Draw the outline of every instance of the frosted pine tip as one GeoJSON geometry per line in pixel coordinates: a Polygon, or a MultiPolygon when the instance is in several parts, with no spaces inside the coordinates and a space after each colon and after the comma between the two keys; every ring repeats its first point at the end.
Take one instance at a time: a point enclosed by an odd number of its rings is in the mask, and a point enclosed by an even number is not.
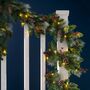
{"type": "Polygon", "coordinates": [[[5,32],[7,30],[5,28],[1,28],[1,30],[5,32]]]}

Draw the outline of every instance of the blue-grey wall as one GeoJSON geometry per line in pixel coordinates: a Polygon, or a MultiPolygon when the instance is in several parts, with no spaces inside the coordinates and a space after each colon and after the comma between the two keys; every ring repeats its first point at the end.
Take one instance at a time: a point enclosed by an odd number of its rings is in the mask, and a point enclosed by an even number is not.
{"type": "MultiPolygon", "coordinates": [[[[47,14],[55,12],[57,10],[70,10],[70,13],[69,20],[71,24],[75,24],[79,27],[78,28],[77,30],[82,32],[86,35],[83,38],[83,39],[86,43],[85,48],[84,47],[82,55],[85,59],[85,62],[81,65],[87,68],[89,71],[90,67],[90,33],[90,5],[89,0],[20,0],[30,4],[32,8],[31,9],[32,11],[43,14],[47,14]]],[[[18,23],[14,25],[13,32],[13,36],[8,46],[8,66],[7,64],[8,72],[8,90],[23,90],[23,27],[22,29],[18,23]]],[[[35,38],[35,36],[32,36],[30,40],[30,74],[31,81],[30,82],[31,87],[30,90],[40,90],[39,83],[39,76],[40,70],[39,72],[40,67],[39,60],[40,60],[39,53],[40,46],[39,43],[40,43],[39,39],[35,38]]],[[[71,80],[79,84],[81,89],[82,90],[90,90],[90,71],[87,72],[87,73],[81,76],[81,78],[73,77],[71,80]]]]}

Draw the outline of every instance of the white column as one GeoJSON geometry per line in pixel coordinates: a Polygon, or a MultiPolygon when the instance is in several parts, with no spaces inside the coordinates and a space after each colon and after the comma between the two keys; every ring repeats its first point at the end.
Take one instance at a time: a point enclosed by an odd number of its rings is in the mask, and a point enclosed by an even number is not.
{"type": "Polygon", "coordinates": [[[68,25],[68,22],[69,10],[56,10],[56,13],[58,16],[66,21],[66,25],[68,25]]]}
{"type": "Polygon", "coordinates": [[[46,48],[45,49],[46,40],[46,36],[45,35],[41,35],[40,38],[40,67],[41,65],[40,70],[40,90],[46,90],[45,87],[46,87],[45,85],[45,81],[46,67],[45,57],[44,53],[46,48]]]}
{"type": "Polygon", "coordinates": [[[43,24],[44,28],[43,26],[44,32],[45,34],[41,34],[40,37],[40,90],[46,90],[46,81],[45,83],[46,79],[45,81],[46,69],[46,64],[44,52],[46,51],[46,33],[45,31],[49,25],[47,22],[44,22],[43,24]]]}
{"type": "Polygon", "coordinates": [[[1,60],[1,90],[7,90],[7,67],[6,56],[2,56],[3,60],[1,60]]]}
{"type": "MultiPolygon", "coordinates": [[[[57,39],[57,50],[60,51],[61,50],[63,52],[68,51],[68,46],[66,41],[65,40],[62,42],[60,42],[60,34],[58,34],[57,39]],[[62,48],[63,48],[63,49],[62,50],[62,48]]],[[[68,22],[69,10],[56,10],[56,14],[61,18],[65,20],[66,24],[65,22],[65,25],[68,25],[68,22]]],[[[60,71],[59,68],[59,61],[57,61],[57,67],[58,73],[60,71]]]]}
{"type": "Polygon", "coordinates": [[[24,90],[30,90],[29,87],[29,30],[28,32],[29,29],[27,24],[25,24],[24,27],[24,90]]]}

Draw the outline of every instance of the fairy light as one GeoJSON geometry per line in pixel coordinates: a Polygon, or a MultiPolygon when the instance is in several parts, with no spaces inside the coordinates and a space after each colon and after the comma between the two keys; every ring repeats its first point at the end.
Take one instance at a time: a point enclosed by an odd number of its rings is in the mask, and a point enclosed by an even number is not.
{"type": "Polygon", "coordinates": [[[24,15],[21,13],[18,15],[21,17],[24,15]]]}
{"type": "Polygon", "coordinates": [[[47,60],[50,58],[46,57],[46,61],[47,60]]]}
{"type": "Polygon", "coordinates": [[[55,49],[54,53],[56,54],[57,52],[55,49]]]}
{"type": "Polygon", "coordinates": [[[68,88],[69,82],[66,82],[65,87],[68,88]]]}
{"type": "Polygon", "coordinates": [[[64,38],[67,38],[66,34],[65,36],[64,34],[64,38]]]}
{"type": "Polygon", "coordinates": [[[53,81],[53,84],[55,84],[55,81],[53,81]]]}
{"type": "Polygon", "coordinates": [[[21,26],[24,26],[26,24],[23,22],[21,22],[21,26]]]}
{"type": "Polygon", "coordinates": [[[68,32],[69,27],[67,25],[65,28],[64,26],[64,31],[67,32],[68,32]]]}
{"type": "Polygon", "coordinates": [[[62,66],[65,66],[66,63],[64,62],[63,61],[62,66]]]}
{"type": "Polygon", "coordinates": [[[60,25],[60,22],[58,22],[58,25],[60,25]]]}
{"type": "Polygon", "coordinates": [[[3,52],[4,55],[8,54],[7,53],[6,49],[4,49],[3,52]]]}
{"type": "Polygon", "coordinates": [[[75,71],[77,72],[79,70],[76,69],[75,71]]]}
{"type": "Polygon", "coordinates": [[[45,56],[45,59],[48,60],[50,58],[47,56],[45,56]]]}
{"type": "Polygon", "coordinates": [[[51,49],[48,50],[51,51],[51,49]]]}
{"type": "Polygon", "coordinates": [[[53,76],[54,76],[54,73],[50,74],[53,76]]]}
{"type": "Polygon", "coordinates": [[[25,18],[28,18],[28,15],[26,13],[25,18]]]}

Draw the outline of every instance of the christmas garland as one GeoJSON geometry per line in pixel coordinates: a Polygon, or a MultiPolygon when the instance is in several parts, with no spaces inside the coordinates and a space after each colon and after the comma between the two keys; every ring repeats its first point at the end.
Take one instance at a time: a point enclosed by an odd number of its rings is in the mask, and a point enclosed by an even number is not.
{"type": "Polygon", "coordinates": [[[48,90],[79,90],[78,85],[76,85],[76,84],[69,81],[69,79],[63,80],[61,80],[60,75],[60,73],[57,73],[57,61],[59,61],[59,65],[64,72],[64,70],[68,70],[66,71],[65,72],[69,71],[68,72],[69,74],[68,78],[69,77],[73,74],[79,77],[80,77],[83,72],[86,72],[86,70],[80,67],[81,62],[83,62],[83,58],[80,55],[81,52],[83,47],[84,47],[84,42],[79,38],[83,37],[83,34],[79,32],[75,32],[74,30],[76,27],[76,25],[71,25],[63,26],[62,21],[61,23],[57,21],[58,22],[57,25],[53,26],[53,22],[52,24],[49,24],[52,26],[49,30],[49,34],[51,34],[53,38],[54,39],[50,42],[48,50],[44,53],[46,55],[47,63],[53,67],[53,69],[52,70],[47,72],[46,77],[48,90]],[[64,52],[61,51],[63,50],[59,51],[57,49],[57,35],[59,31],[61,33],[59,33],[61,38],[60,41],[61,42],[63,42],[65,39],[68,45],[68,51],[64,52]]]}
{"type": "Polygon", "coordinates": [[[44,52],[46,59],[47,64],[51,66],[53,69],[49,71],[47,71],[46,76],[46,83],[48,90],[80,90],[77,84],[70,82],[70,80],[69,79],[63,80],[60,79],[60,73],[57,73],[57,61],[59,61],[59,65],[62,69],[67,71],[69,75],[69,77],[73,74],[79,77],[80,77],[83,72],[85,72],[87,71],[80,66],[83,61],[83,59],[81,56],[82,48],[84,47],[84,43],[81,39],[82,36],[83,38],[83,34],[80,32],[74,31],[74,30],[76,27],[76,25],[65,25],[65,21],[57,16],[55,13],[48,15],[37,15],[36,13],[32,13],[29,9],[30,9],[30,6],[27,4],[22,3],[18,2],[15,0],[1,0],[0,3],[0,56],[5,55],[6,55],[6,49],[8,40],[11,36],[12,34],[11,27],[11,23],[14,21],[20,21],[21,25],[23,26],[26,24],[28,24],[29,28],[29,31],[30,35],[34,32],[37,37],[38,37],[42,34],[46,34],[47,33],[52,36],[53,39],[52,40],[49,44],[48,48],[46,52],[44,52]],[[68,51],[64,52],[61,51],[63,50],[58,51],[57,48],[57,37],[58,33],[60,36],[60,42],[66,41],[68,45],[68,51]]]}

